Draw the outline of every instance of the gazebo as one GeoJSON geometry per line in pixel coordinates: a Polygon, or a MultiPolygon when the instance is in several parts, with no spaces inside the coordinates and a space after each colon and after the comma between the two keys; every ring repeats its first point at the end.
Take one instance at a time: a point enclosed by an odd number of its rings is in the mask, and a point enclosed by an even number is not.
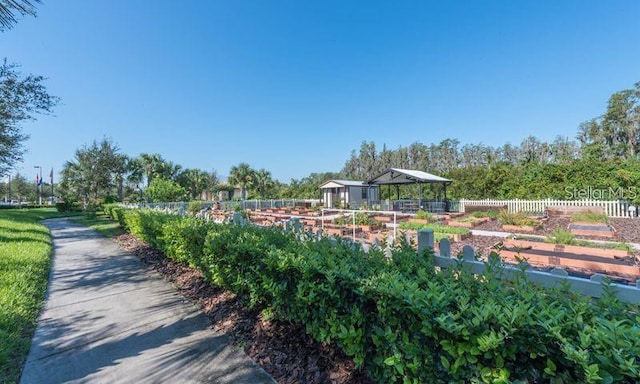
{"type": "Polygon", "coordinates": [[[419,209],[426,209],[430,211],[447,211],[446,200],[446,186],[451,183],[451,180],[422,171],[396,168],[390,168],[365,183],[371,186],[378,186],[387,185],[389,189],[389,195],[391,195],[391,186],[396,186],[397,196],[397,204],[388,208],[399,211],[416,211],[419,209]],[[431,184],[440,182],[443,186],[443,198],[435,201],[426,201],[421,198],[417,200],[410,199],[405,201],[400,199],[400,185],[412,185],[431,184]]]}

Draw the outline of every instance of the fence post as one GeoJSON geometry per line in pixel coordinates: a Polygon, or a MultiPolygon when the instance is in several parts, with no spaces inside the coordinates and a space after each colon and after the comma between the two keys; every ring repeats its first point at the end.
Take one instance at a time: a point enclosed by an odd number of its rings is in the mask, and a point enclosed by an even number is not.
{"type": "Polygon", "coordinates": [[[440,256],[447,257],[451,258],[451,254],[450,241],[448,238],[444,238],[439,241],[439,246],[440,256]]]}
{"type": "Polygon", "coordinates": [[[428,248],[434,251],[434,234],[433,229],[422,229],[418,231],[418,252],[421,253],[424,249],[428,248]]]}

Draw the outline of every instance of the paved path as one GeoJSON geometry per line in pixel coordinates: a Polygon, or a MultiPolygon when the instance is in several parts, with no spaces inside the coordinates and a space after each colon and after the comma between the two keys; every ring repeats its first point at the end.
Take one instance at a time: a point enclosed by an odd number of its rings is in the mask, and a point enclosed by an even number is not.
{"type": "Polygon", "coordinates": [[[119,249],[115,243],[91,230],[62,219],[43,221],[51,230],[54,241],[54,255],[45,305],[40,317],[21,380],[21,384],[74,383],[274,383],[271,377],[249,359],[242,351],[230,346],[225,336],[210,329],[206,317],[153,271],[149,270],[134,256],[119,249]]]}

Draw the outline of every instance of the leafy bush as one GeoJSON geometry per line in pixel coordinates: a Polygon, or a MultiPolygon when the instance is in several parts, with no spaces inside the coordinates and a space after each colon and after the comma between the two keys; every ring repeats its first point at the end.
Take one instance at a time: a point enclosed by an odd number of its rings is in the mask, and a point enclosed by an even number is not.
{"type": "Polygon", "coordinates": [[[202,208],[202,202],[200,201],[190,201],[187,206],[187,211],[190,212],[197,212],[201,210],[202,208]]]}
{"type": "Polygon", "coordinates": [[[489,210],[485,211],[475,211],[471,213],[471,216],[477,218],[483,218],[487,217],[493,219],[497,219],[499,216],[499,211],[495,210],[489,210]]]}
{"type": "Polygon", "coordinates": [[[80,204],[76,202],[67,201],[63,201],[61,202],[57,202],[55,205],[57,211],[59,212],[63,212],[80,211],[81,209],[80,204]]]}
{"type": "Polygon", "coordinates": [[[373,249],[366,253],[357,245],[340,240],[299,241],[294,233],[275,228],[212,224],[145,211],[126,211],[124,217],[133,232],[166,252],[168,256],[197,267],[210,282],[232,290],[246,299],[250,306],[266,309],[279,319],[305,324],[307,332],[317,340],[336,344],[377,382],[393,383],[468,382],[634,382],[640,373],[640,318],[638,307],[622,303],[611,293],[595,302],[571,293],[567,288],[545,289],[529,283],[523,275],[509,284],[499,280],[500,265],[488,263],[490,273],[481,278],[462,267],[439,271],[433,266],[434,254],[428,250],[418,254],[405,243],[392,249],[392,258],[388,261],[382,249],[373,249]]]}
{"type": "MultiPolygon", "coordinates": [[[[365,213],[361,212],[357,212],[355,215],[355,225],[375,225],[379,223],[371,217],[365,213]]],[[[333,221],[334,224],[341,225],[352,225],[354,222],[354,218],[351,216],[337,216],[333,221]]]]}
{"type": "Polygon", "coordinates": [[[571,232],[559,227],[554,230],[554,232],[549,236],[547,236],[548,241],[554,244],[563,245],[571,245],[576,243],[575,236],[571,232]]]}
{"type": "Polygon", "coordinates": [[[430,213],[423,210],[418,210],[415,215],[416,220],[417,219],[424,220],[429,220],[433,217],[432,216],[430,213]]]}
{"type": "Polygon", "coordinates": [[[572,214],[571,220],[575,222],[580,222],[603,223],[608,223],[608,218],[607,214],[590,211],[588,212],[580,212],[572,214]]]}

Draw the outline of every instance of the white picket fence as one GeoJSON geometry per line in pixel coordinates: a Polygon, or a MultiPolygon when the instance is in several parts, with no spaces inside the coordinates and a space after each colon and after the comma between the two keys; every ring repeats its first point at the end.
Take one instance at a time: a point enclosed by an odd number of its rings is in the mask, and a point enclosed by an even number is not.
{"type": "Polygon", "coordinates": [[[517,199],[509,200],[499,200],[491,199],[475,200],[461,199],[456,201],[460,212],[465,212],[465,206],[472,206],[482,205],[491,206],[506,206],[510,213],[521,211],[531,213],[544,214],[548,206],[579,207],[603,207],[607,215],[614,218],[629,217],[629,202],[625,201],[582,200],[555,200],[551,199],[533,200],[521,200],[517,199]]]}

